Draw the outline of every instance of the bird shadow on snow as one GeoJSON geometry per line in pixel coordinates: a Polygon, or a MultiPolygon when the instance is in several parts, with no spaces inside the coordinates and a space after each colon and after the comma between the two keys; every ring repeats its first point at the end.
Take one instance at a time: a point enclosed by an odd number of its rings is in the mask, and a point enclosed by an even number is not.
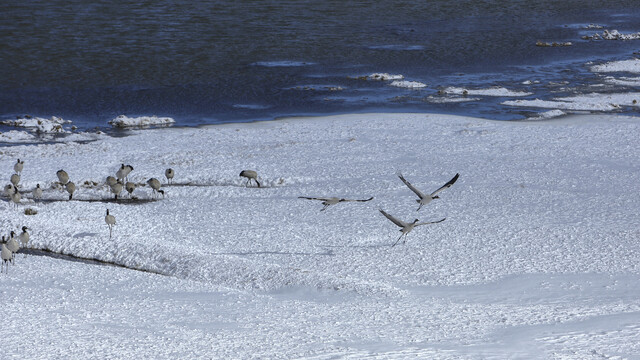
{"type": "Polygon", "coordinates": [[[283,186],[285,182],[284,179],[272,180],[260,180],[261,186],[252,185],[248,186],[246,185],[246,181],[242,180],[225,180],[210,180],[206,182],[174,182],[170,184],[166,183],[161,186],[166,187],[214,187],[218,186],[223,187],[230,187],[263,188],[272,188],[279,187],[283,186]]]}
{"type": "MultiPolygon", "coordinates": [[[[393,244],[393,242],[388,243],[366,244],[354,244],[348,245],[350,244],[340,245],[321,245],[322,247],[333,248],[360,248],[365,249],[367,248],[372,249],[391,248],[393,244]]],[[[405,245],[401,243],[400,243],[396,246],[405,245]]]]}
{"type": "Polygon", "coordinates": [[[327,249],[325,252],[312,253],[310,252],[297,252],[275,251],[265,251],[243,252],[226,252],[214,253],[220,255],[234,255],[238,256],[261,255],[291,255],[314,256],[335,256],[332,250],[327,249]]]}
{"type": "Polygon", "coordinates": [[[84,202],[97,202],[106,203],[127,204],[138,205],[150,203],[162,200],[163,199],[144,198],[146,199],[134,198],[130,199],[126,198],[122,199],[107,198],[93,199],[89,199],[79,198],[70,200],[60,198],[62,199],[43,199],[33,203],[36,204],[47,204],[57,202],[67,202],[71,201],[84,202]]]}
{"type": "MultiPolygon", "coordinates": [[[[93,265],[110,266],[122,268],[130,270],[145,272],[166,276],[168,275],[158,272],[135,268],[116,263],[101,260],[97,259],[80,257],[72,255],[60,253],[45,249],[21,248],[17,254],[21,254],[37,256],[43,256],[61,260],[83,263],[93,265]]],[[[73,236],[75,237],[80,237],[98,235],[94,233],[80,233],[73,236]]]]}

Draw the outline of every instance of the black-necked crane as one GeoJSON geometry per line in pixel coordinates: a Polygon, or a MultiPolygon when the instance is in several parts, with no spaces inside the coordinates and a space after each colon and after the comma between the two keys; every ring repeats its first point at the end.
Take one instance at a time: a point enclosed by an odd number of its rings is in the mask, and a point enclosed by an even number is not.
{"type": "Polygon", "coordinates": [[[169,168],[165,170],[165,177],[166,177],[169,184],[171,184],[175,174],[175,171],[171,168],[169,168]]]}
{"type": "Polygon", "coordinates": [[[117,177],[111,176],[107,176],[106,180],[106,184],[110,187],[117,183],[118,181],[119,180],[115,178],[117,177]]]}
{"type": "MultiPolygon", "coordinates": [[[[22,229],[22,233],[20,233],[19,237],[21,245],[22,248],[26,248],[30,239],[30,234],[27,232],[28,228],[29,227],[23,226],[22,229]]],[[[27,256],[25,252],[24,258],[25,257],[27,256]]]]}
{"type": "Polygon", "coordinates": [[[17,159],[17,161],[14,165],[14,170],[17,174],[21,174],[22,170],[23,170],[24,162],[19,159],[17,159]]]}
{"type": "Polygon", "coordinates": [[[132,194],[136,187],[137,187],[135,183],[131,182],[126,182],[125,187],[125,188],[128,193],[130,198],[134,198],[132,196],[132,194]]]}
{"type": "Polygon", "coordinates": [[[7,242],[7,246],[8,250],[12,252],[12,262],[16,263],[15,262],[15,254],[19,251],[20,247],[19,244],[15,238],[15,232],[11,230],[10,235],[10,236],[7,242]]]}
{"type": "Polygon", "coordinates": [[[69,181],[69,176],[66,171],[65,171],[61,169],[56,172],[56,174],[60,183],[63,185],[66,185],[69,181]]]}
{"type": "Polygon", "coordinates": [[[17,188],[18,184],[20,181],[20,175],[16,174],[12,174],[10,178],[10,181],[13,186],[17,188]]]}
{"type": "Polygon", "coordinates": [[[15,191],[11,196],[11,200],[15,206],[17,208],[20,203],[21,199],[21,194],[19,191],[15,191]]]}
{"type": "MultiPolygon", "coordinates": [[[[413,230],[413,228],[418,226],[438,223],[444,221],[446,218],[441,219],[441,220],[425,222],[417,222],[420,220],[416,219],[411,223],[408,223],[398,219],[387,213],[383,209],[378,210],[388,219],[401,228],[400,230],[402,234],[392,246],[393,248],[397,244],[402,237],[405,236],[413,230]]],[[[405,240],[403,243],[406,242],[406,237],[405,240]]]]}
{"type": "Polygon", "coordinates": [[[0,251],[0,257],[2,260],[2,268],[0,268],[0,272],[1,274],[3,268],[6,268],[5,273],[9,274],[8,273],[8,270],[9,262],[11,262],[13,258],[13,253],[8,249],[7,245],[7,241],[6,241],[4,236],[2,236],[2,239],[0,243],[1,250],[0,251]]]}
{"type": "Polygon", "coordinates": [[[111,191],[115,196],[115,200],[117,200],[123,189],[123,185],[121,181],[119,179],[116,183],[110,186],[111,191]]]}
{"type": "Polygon", "coordinates": [[[6,196],[10,198],[14,193],[18,191],[16,187],[12,184],[7,184],[4,188],[4,192],[6,196]]]}
{"type": "Polygon", "coordinates": [[[66,190],[69,194],[69,200],[72,200],[72,197],[76,189],[76,186],[73,182],[69,181],[68,181],[65,186],[66,190]]]}
{"type": "Polygon", "coordinates": [[[39,183],[38,185],[37,183],[36,188],[33,189],[32,194],[35,202],[41,199],[43,194],[43,191],[39,183]]]}
{"type": "Polygon", "coordinates": [[[147,182],[147,184],[151,187],[153,191],[154,197],[155,199],[155,194],[160,193],[164,196],[165,195],[164,191],[160,189],[161,185],[160,181],[158,179],[154,178],[150,178],[147,182]]]}
{"type": "Polygon", "coordinates": [[[261,186],[257,179],[258,176],[256,171],[252,170],[242,170],[239,176],[247,178],[246,186],[248,187],[252,179],[253,180],[254,180],[259,188],[261,186]]]}
{"type": "Polygon", "coordinates": [[[112,236],[112,229],[115,224],[116,224],[116,220],[114,216],[109,214],[109,209],[106,210],[105,223],[108,225],[110,233],[110,240],[112,236]]]}
{"type": "Polygon", "coordinates": [[[365,202],[369,201],[373,199],[373,197],[371,197],[367,199],[349,199],[334,197],[328,197],[324,198],[316,197],[306,197],[300,196],[301,199],[316,200],[322,201],[322,205],[324,205],[324,207],[319,211],[323,211],[327,209],[330,205],[334,205],[341,202],[365,202]]]}
{"type": "Polygon", "coordinates": [[[450,187],[455,183],[459,176],[459,173],[456,173],[456,175],[444,185],[439,188],[430,194],[426,194],[421,191],[414,186],[405,179],[401,173],[396,174],[406,186],[416,194],[420,198],[415,202],[419,202],[419,206],[417,210],[418,212],[422,206],[426,205],[434,199],[438,199],[439,198],[436,194],[450,187]]]}
{"type": "Polygon", "coordinates": [[[121,164],[121,166],[117,172],[116,171],[116,175],[117,179],[124,183],[128,176],[130,172],[134,170],[132,166],[130,165],[121,164]]]}

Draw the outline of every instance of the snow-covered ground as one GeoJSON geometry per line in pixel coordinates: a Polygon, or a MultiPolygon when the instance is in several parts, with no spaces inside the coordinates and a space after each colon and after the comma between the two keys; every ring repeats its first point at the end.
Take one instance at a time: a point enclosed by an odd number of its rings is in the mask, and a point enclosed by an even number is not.
{"type": "Polygon", "coordinates": [[[9,146],[2,149],[0,164],[8,180],[17,158],[25,161],[19,188],[25,193],[18,209],[4,200],[0,217],[3,235],[27,225],[31,230],[31,247],[114,263],[125,267],[106,266],[20,253],[8,274],[0,276],[0,297],[5,316],[0,331],[2,359],[112,358],[203,359],[217,358],[398,359],[494,359],[517,358],[572,359],[636,358],[640,351],[640,194],[637,187],[640,180],[640,119],[611,115],[571,115],[548,121],[504,122],[445,115],[401,114],[360,114],[195,128],[131,130],[131,137],[101,137],[94,141],[9,146]],[[166,197],[151,201],[151,190],[145,185],[133,191],[138,201],[107,202],[111,197],[103,182],[124,163],[134,167],[129,180],[142,184],[152,176],[164,181],[164,169],[175,168],[174,186],[165,186],[166,197]],[[460,180],[417,213],[416,197],[395,175],[399,171],[417,187],[431,193],[458,172],[460,180]],[[446,219],[443,223],[414,228],[403,245],[390,246],[401,233],[378,212],[380,208],[406,221],[446,219]],[[322,204],[297,197],[375,198],[365,203],[338,203],[321,212],[322,204]],[[78,187],[73,201],[55,184],[58,169],[65,169],[78,187]],[[263,188],[247,187],[238,175],[243,168],[257,170],[263,188]],[[32,203],[30,192],[38,183],[46,189],[42,203],[32,203]],[[107,208],[117,221],[111,241],[104,219],[107,208]],[[24,215],[25,207],[37,210],[37,215],[24,215]]]}

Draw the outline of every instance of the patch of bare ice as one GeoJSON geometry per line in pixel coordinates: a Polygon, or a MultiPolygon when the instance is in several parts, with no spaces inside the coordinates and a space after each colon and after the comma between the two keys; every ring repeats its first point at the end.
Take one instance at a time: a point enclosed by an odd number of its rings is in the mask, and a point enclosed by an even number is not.
{"type": "Polygon", "coordinates": [[[134,117],[128,117],[124,115],[120,115],[108,123],[113,126],[122,128],[129,127],[142,127],[153,126],[170,125],[176,122],[174,119],[169,117],[148,116],[134,117]]]}
{"type": "Polygon", "coordinates": [[[448,87],[442,90],[443,93],[461,95],[491,96],[502,97],[514,97],[528,96],[533,94],[528,92],[510,90],[502,87],[494,87],[483,89],[469,89],[457,87],[448,87]]]}

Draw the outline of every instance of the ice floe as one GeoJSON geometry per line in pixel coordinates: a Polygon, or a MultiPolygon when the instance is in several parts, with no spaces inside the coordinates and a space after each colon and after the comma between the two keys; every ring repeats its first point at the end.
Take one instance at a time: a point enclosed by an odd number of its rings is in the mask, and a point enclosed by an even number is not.
{"type": "Polygon", "coordinates": [[[481,98],[465,96],[427,96],[426,101],[433,103],[457,103],[468,102],[479,101],[482,99],[481,98]]]}
{"type": "Polygon", "coordinates": [[[568,42],[550,42],[552,43],[547,42],[537,41],[536,44],[536,46],[541,47],[563,47],[572,46],[573,44],[574,43],[568,42]]]}
{"type": "Polygon", "coordinates": [[[610,31],[605,29],[602,34],[597,33],[593,35],[586,35],[581,38],[588,40],[635,40],[640,39],[640,32],[634,33],[621,33],[617,30],[612,30],[610,31]]]}
{"type": "Polygon", "coordinates": [[[632,87],[640,87],[640,77],[622,77],[618,78],[612,77],[605,77],[604,80],[606,83],[616,85],[632,87]]]}
{"type": "Polygon", "coordinates": [[[400,80],[396,80],[391,82],[389,85],[392,86],[397,87],[414,89],[423,88],[427,86],[427,85],[421,82],[413,81],[400,80]]]}
{"type": "Polygon", "coordinates": [[[619,72],[640,73],[640,59],[628,59],[630,60],[613,61],[602,64],[591,66],[591,71],[596,72],[619,72]]]}
{"type": "Polygon", "coordinates": [[[522,91],[518,91],[507,89],[503,87],[494,87],[482,89],[470,89],[459,87],[448,87],[439,91],[442,93],[461,95],[491,96],[500,97],[520,97],[532,95],[532,93],[522,91]]]}
{"type": "Polygon", "coordinates": [[[148,116],[132,117],[128,117],[124,115],[120,115],[117,117],[109,121],[109,124],[115,127],[125,128],[126,127],[137,127],[160,126],[172,125],[175,121],[173,118],[169,117],[148,116]]]}
{"type": "Polygon", "coordinates": [[[612,111],[620,109],[623,106],[638,106],[640,99],[640,93],[636,92],[630,93],[615,93],[611,94],[595,93],[556,98],[552,100],[543,100],[539,99],[529,100],[510,100],[501,104],[511,106],[532,107],[549,108],[579,111],[612,111]]]}
{"type": "Polygon", "coordinates": [[[400,80],[404,79],[404,76],[400,74],[378,73],[372,73],[372,74],[359,77],[357,77],[358,79],[367,80],[387,81],[394,80],[400,80]]]}

